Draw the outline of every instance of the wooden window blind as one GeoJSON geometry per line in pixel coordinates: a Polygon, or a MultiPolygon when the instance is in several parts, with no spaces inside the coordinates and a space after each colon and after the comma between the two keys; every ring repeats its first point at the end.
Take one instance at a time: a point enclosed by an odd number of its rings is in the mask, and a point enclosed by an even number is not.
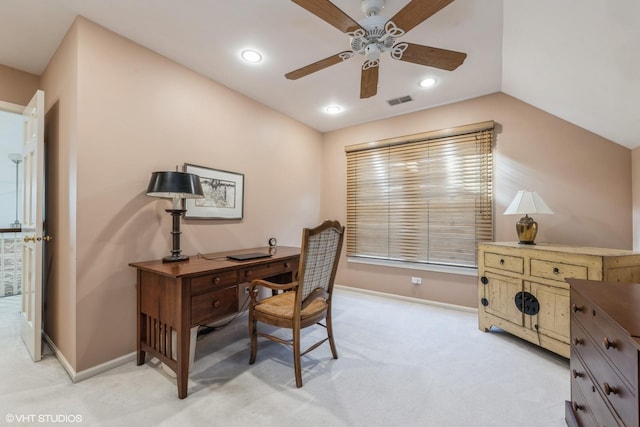
{"type": "Polygon", "coordinates": [[[346,147],[347,165],[347,256],[362,257],[386,260],[471,267],[477,267],[476,250],[478,242],[493,241],[493,121],[346,147]]]}

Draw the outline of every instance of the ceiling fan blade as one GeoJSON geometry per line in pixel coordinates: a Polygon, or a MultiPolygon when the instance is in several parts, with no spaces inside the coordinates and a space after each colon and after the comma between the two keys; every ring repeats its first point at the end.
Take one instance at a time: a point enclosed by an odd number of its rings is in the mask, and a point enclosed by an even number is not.
{"type": "Polygon", "coordinates": [[[398,43],[393,47],[392,54],[392,58],[421,65],[452,71],[461,65],[467,57],[466,53],[426,46],[409,43],[398,43]]]}
{"type": "Polygon", "coordinates": [[[359,24],[328,0],[292,0],[292,1],[344,33],[348,33],[354,31],[359,28],[361,28],[359,24]]]}
{"type": "Polygon", "coordinates": [[[285,74],[286,79],[295,80],[321,70],[330,66],[337,64],[346,60],[353,56],[353,51],[345,51],[321,60],[306,66],[285,74]]]}
{"type": "Polygon", "coordinates": [[[396,26],[407,32],[427,19],[455,0],[411,0],[408,4],[389,20],[394,22],[396,26]]]}
{"type": "Polygon", "coordinates": [[[361,87],[360,98],[363,99],[371,97],[377,94],[378,79],[379,65],[377,64],[374,66],[368,65],[370,61],[366,61],[362,68],[361,81],[361,87]]]}

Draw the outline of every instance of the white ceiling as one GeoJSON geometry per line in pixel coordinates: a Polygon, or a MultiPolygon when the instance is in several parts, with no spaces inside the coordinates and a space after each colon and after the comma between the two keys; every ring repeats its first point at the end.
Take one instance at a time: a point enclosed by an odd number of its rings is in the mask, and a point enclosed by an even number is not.
{"type": "MultiPolygon", "coordinates": [[[[468,55],[463,65],[451,72],[393,60],[386,54],[382,57],[377,97],[359,100],[360,56],[295,81],[284,79],[285,73],[345,50],[349,50],[348,36],[288,0],[30,0],[0,0],[0,64],[39,75],[44,69],[76,15],[80,15],[184,65],[218,82],[323,132],[500,91],[511,95],[629,148],[640,147],[640,3],[636,0],[457,0],[403,36],[399,40],[464,52],[468,55]],[[260,65],[247,65],[238,58],[243,48],[253,48],[262,52],[265,59],[260,65]],[[435,76],[440,83],[430,89],[421,89],[417,83],[426,76],[435,76]],[[410,94],[415,101],[391,107],[386,100],[410,94]],[[340,104],[345,110],[341,115],[329,116],[322,109],[331,104],[340,104]]],[[[357,22],[363,17],[358,0],[331,0],[357,22]]],[[[387,0],[382,15],[391,17],[410,0],[387,0]]]]}

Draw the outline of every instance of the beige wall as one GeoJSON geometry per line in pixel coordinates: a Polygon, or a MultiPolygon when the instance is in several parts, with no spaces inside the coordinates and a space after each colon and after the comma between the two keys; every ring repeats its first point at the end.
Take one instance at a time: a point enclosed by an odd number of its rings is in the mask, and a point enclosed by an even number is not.
{"type": "Polygon", "coordinates": [[[27,105],[39,87],[39,77],[35,75],[17,70],[0,64],[0,100],[20,105],[27,105]]]}
{"type": "MultiPolygon", "coordinates": [[[[243,221],[188,220],[182,223],[182,251],[187,254],[266,245],[267,238],[274,235],[282,245],[299,246],[301,227],[316,225],[320,218],[321,178],[321,134],[84,19],[79,18],[45,74],[44,87],[48,96],[48,105],[57,104],[59,161],[71,170],[59,180],[59,194],[69,191],[72,195],[59,209],[61,216],[75,217],[75,230],[70,230],[71,245],[57,253],[58,262],[67,263],[66,257],[75,258],[75,278],[59,276],[56,284],[61,294],[75,295],[75,327],[69,327],[57,334],[58,341],[73,340],[76,345],[67,347],[76,355],[65,355],[77,372],[135,351],[135,272],[127,263],[158,258],[169,254],[171,221],[164,209],[170,207],[170,201],[148,197],[144,193],[152,171],[173,170],[177,164],[191,163],[245,174],[245,204],[243,221]],[[77,117],[62,117],[68,112],[74,111],[77,117]],[[68,77],[57,72],[68,68],[68,77]],[[65,180],[75,188],[66,188],[65,180]]],[[[62,318],[62,305],[59,298],[56,313],[62,318]]]]}
{"type": "MultiPolygon", "coordinates": [[[[344,147],[348,145],[490,120],[496,121],[495,174],[495,238],[499,241],[516,241],[515,226],[518,217],[501,215],[519,188],[536,190],[556,214],[535,217],[540,227],[537,242],[546,242],[632,249],[631,151],[504,94],[495,94],[466,101],[327,133],[324,137],[324,175],[322,212],[324,217],[334,217],[346,223],[346,163],[344,147]]],[[[465,306],[476,307],[476,277],[348,263],[343,256],[337,278],[339,284],[465,306]],[[410,283],[411,276],[424,277],[422,285],[416,286],[410,283]]]]}
{"type": "Polygon", "coordinates": [[[640,251],[640,148],[637,148],[632,151],[632,187],[633,193],[632,198],[633,210],[633,250],[640,251]]]}

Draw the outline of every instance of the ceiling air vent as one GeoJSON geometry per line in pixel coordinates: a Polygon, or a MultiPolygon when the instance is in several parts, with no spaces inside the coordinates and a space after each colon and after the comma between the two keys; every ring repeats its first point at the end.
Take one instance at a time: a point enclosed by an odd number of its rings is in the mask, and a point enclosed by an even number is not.
{"type": "Polygon", "coordinates": [[[408,96],[404,96],[388,100],[387,103],[391,106],[393,106],[401,104],[412,101],[414,100],[410,97],[412,96],[406,95],[408,96]]]}

